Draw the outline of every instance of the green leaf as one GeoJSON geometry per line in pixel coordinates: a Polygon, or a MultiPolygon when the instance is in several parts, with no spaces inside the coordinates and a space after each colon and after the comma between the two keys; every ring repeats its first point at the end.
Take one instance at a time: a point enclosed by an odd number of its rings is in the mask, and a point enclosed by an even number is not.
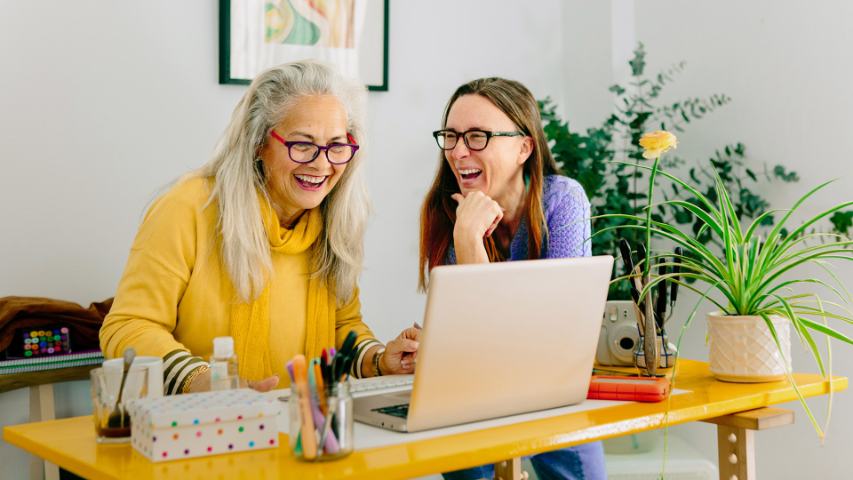
{"type": "Polygon", "coordinates": [[[674,218],[677,223],[681,224],[685,224],[693,222],[694,216],[686,209],[675,209],[674,212],[674,218]]]}
{"type": "Polygon", "coordinates": [[[637,77],[643,74],[645,67],[645,51],[643,43],[639,43],[637,48],[634,51],[634,56],[629,62],[632,72],[632,76],[637,77]]]}
{"type": "Polygon", "coordinates": [[[849,344],[853,344],[853,339],[851,339],[842,333],[827,326],[804,318],[802,318],[801,321],[805,326],[811,329],[822,333],[831,337],[849,344]]]}
{"type": "Polygon", "coordinates": [[[851,226],[853,226],[853,209],[848,211],[839,211],[834,213],[829,219],[833,226],[833,231],[846,236],[848,233],[851,226]]]}
{"type": "Polygon", "coordinates": [[[799,181],[799,177],[797,173],[793,171],[787,172],[785,167],[781,165],[776,165],[773,170],[774,175],[778,178],[786,182],[795,182],[799,181]]]}
{"type": "MultiPolygon", "coordinates": [[[[811,411],[804,397],[800,391],[794,379],[790,368],[786,368],[786,375],[790,384],[794,390],[803,408],[810,420],[819,437],[822,439],[824,438],[824,433],[818,424],[811,411]]],[[[776,331],[772,322],[765,313],[760,316],[762,316],[768,327],[779,351],[782,356],[784,363],[788,364],[788,360],[786,359],[776,331]]]]}

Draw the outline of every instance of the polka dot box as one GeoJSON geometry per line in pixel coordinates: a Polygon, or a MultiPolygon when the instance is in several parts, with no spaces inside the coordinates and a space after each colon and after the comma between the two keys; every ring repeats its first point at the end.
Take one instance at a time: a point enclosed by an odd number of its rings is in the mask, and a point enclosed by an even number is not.
{"type": "Polygon", "coordinates": [[[128,408],[132,422],[131,442],[135,449],[154,462],[276,447],[278,443],[277,417],[280,411],[279,402],[269,399],[262,394],[249,389],[231,390],[140,399],[131,403],[128,408]]]}

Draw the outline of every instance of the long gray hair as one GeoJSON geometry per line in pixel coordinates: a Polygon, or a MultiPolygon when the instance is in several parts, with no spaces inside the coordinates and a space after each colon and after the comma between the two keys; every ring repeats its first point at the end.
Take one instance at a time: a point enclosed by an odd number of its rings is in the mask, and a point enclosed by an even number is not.
{"type": "Polygon", "coordinates": [[[263,175],[256,167],[256,160],[270,130],[285,118],[290,107],[301,97],[312,95],[333,95],[339,99],[347,112],[347,129],[361,146],[339,181],[319,207],[323,214],[324,230],[310,252],[314,275],[319,275],[335,293],[339,304],[343,304],[352,298],[363,263],[363,237],[370,206],[364,181],[360,169],[365,150],[365,121],[366,91],[363,86],[343,77],[330,66],[316,61],[301,61],[270,68],[257,76],[233,112],[230,123],[216,147],[213,158],[196,173],[215,178],[211,199],[218,202],[223,261],[238,294],[246,302],[258,296],[268,281],[272,272],[271,254],[256,194],[257,188],[269,197],[263,175]]]}

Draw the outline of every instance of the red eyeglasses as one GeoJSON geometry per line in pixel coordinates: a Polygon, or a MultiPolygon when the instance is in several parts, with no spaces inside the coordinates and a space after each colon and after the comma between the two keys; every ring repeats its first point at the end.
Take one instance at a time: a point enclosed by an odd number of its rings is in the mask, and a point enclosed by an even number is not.
{"type": "Polygon", "coordinates": [[[323,150],[327,159],[332,165],[340,165],[348,163],[354,156],[360,147],[350,133],[347,133],[347,140],[351,143],[333,143],[323,146],[311,142],[303,141],[287,141],[274,130],[271,130],[270,135],[281,143],[287,148],[290,159],[295,162],[301,164],[306,164],[315,160],[323,150]]]}

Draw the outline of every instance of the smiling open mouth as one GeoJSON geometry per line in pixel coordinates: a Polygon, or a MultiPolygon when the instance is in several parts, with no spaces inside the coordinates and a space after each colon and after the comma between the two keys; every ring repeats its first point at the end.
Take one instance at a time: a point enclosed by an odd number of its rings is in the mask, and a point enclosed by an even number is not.
{"type": "Polygon", "coordinates": [[[481,175],[482,170],[474,168],[470,168],[472,169],[467,169],[459,170],[460,177],[464,180],[471,180],[475,179],[481,175]]]}
{"type": "Polygon", "coordinates": [[[296,174],[294,177],[298,185],[302,188],[306,190],[316,190],[320,189],[328,178],[328,176],[316,176],[300,174],[296,174]]]}

